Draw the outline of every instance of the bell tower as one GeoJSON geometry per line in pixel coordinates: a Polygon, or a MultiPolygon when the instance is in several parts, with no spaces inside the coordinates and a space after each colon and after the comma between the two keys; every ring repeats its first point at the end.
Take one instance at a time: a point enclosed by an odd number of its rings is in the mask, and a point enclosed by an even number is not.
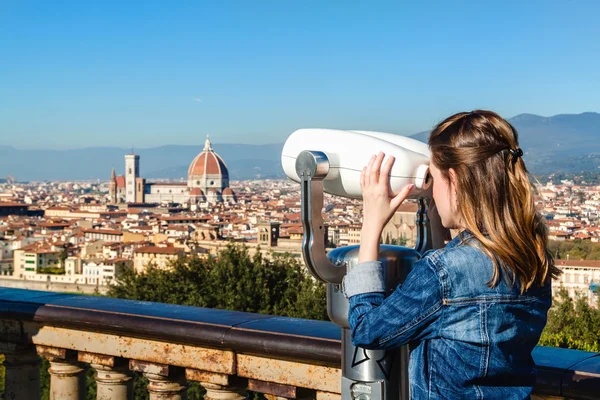
{"type": "Polygon", "coordinates": [[[139,162],[140,156],[134,153],[125,155],[125,161],[126,193],[126,203],[136,203],[136,180],[139,176],[139,162]]]}
{"type": "Polygon", "coordinates": [[[109,186],[109,203],[112,204],[116,204],[117,202],[117,186],[115,170],[113,167],[111,174],[111,176],[109,186]]]}

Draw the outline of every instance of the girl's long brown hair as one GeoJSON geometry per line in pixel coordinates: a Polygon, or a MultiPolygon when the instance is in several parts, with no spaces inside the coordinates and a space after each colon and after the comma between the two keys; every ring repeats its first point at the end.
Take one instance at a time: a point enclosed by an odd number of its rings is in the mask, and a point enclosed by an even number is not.
{"type": "Polygon", "coordinates": [[[445,180],[450,181],[449,168],[454,169],[457,206],[461,227],[471,232],[494,263],[494,273],[487,285],[495,287],[503,276],[511,286],[518,280],[522,293],[534,285],[541,286],[551,277],[556,278],[560,273],[547,249],[547,228],[542,217],[536,210],[533,197],[533,188],[522,157],[512,154],[519,148],[517,132],[513,126],[494,112],[481,110],[455,114],[438,124],[431,133],[428,142],[431,152],[431,162],[439,168],[445,180]]]}

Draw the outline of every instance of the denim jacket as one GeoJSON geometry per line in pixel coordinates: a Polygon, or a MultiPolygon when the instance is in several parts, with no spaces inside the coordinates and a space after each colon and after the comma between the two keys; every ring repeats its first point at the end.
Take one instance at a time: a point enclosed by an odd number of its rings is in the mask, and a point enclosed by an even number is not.
{"type": "Polygon", "coordinates": [[[344,278],[344,292],[350,300],[349,319],[353,344],[370,349],[386,349],[408,344],[411,349],[409,367],[411,399],[529,399],[535,380],[535,367],[531,354],[546,323],[547,312],[551,304],[551,286],[535,287],[521,294],[518,282],[512,287],[502,280],[492,289],[487,284],[493,274],[493,262],[481,249],[473,236],[465,230],[443,249],[429,252],[415,264],[405,281],[385,299],[381,266],[380,262],[367,262],[356,265],[344,278]]]}

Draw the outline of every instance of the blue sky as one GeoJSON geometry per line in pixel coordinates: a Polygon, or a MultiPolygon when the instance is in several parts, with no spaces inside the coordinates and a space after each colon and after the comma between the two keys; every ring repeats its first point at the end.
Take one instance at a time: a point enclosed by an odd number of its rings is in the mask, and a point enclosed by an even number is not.
{"type": "Polygon", "coordinates": [[[524,112],[546,115],[600,111],[600,2],[579,0],[513,1],[214,1],[57,1],[0,0],[0,144],[24,148],[74,148],[95,146],[150,147],[167,144],[202,144],[208,132],[215,143],[281,143],[295,129],[306,127],[379,130],[408,135],[425,130],[453,112],[488,107],[508,118],[524,112]]]}

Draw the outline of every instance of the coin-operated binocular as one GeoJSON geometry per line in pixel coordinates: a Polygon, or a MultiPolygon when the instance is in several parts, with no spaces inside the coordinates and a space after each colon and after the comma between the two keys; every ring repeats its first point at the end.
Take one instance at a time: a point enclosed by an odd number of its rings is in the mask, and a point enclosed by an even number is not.
{"type": "Polygon", "coordinates": [[[301,184],[301,211],[304,233],[302,246],[303,256],[308,269],[315,278],[327,283],[327,308],[330,319],[342,328],[342,399],[378,400],[409,399],[408,366],[408,345],[393,351],[369,350],[353,346],[351,342],[348,315],[349,303],[339,288],[346,271],[358,262],[359,245],[336,248],[326,255],[324,234],[325,230],[322,213],[324,192],[349,198],[361,199],[360,174],[372,155],[381,151],[396,158],[390,174],[390,187],[395,194],[410,182],[415,185],[409,197],[418,200],[419,208],[416,220],[417,228],[417,238],[415,248],[386,245],[380,246],[380,260],[383,266],[386,283],[386,296],[403,281],[423,252],[431,248],[431,232],[427,215],[428,200],[431,196],[432,180],[429,173],[429,151],[426,144],[410,138],[386,133],[366,131],[348,131],[324,129],[299,129],[287,139],[282,152],[282,166],[288,177],[301,184]]]}

